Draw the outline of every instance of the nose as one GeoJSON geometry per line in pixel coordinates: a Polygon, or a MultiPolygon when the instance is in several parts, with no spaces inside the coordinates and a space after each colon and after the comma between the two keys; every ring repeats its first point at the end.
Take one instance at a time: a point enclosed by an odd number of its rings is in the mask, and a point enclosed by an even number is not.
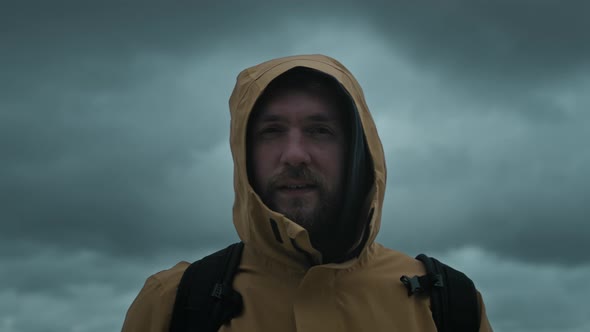
{"type": "Polygon", "coordinates": [[[292,166],[298,166],[304,164],[308,165],[311,161],[311,157],[304,141],[304,136],[297,132],[291,132],[287,137],[281,155],[281,160],[280,160],[282,164],[288,164],[292,166]]]}

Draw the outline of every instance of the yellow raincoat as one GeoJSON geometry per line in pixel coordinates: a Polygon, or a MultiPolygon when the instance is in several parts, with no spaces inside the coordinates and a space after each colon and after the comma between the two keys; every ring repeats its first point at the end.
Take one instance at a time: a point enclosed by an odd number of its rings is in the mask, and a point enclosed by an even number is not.
{"type": "MultiPolygon", "coordinates": [[[[221,327],[219,331],[248,331],[315,332],[336,331],[436,332],[427,297],[408,297],[407,290],[399,280],[402,275],[412,276],[425,274],[422,264],[407,255],[384,247],[375,241],[380,225],[386,181],[386,168],[383,149],[376,128],[365,101],[360,85],[345,67],[334,59],[320,55],[305,55],[275,59],[247,69],[240,73],[230,100],[231,122],[231,147],[234,160],[234,177],[235,201],[233,211],[234,225],[245,246],[241,262],[233,286],[243,297],[245,310],[228,324],[221,327]],[[341,263],[322,264],[322,254],[312,247],[306,230],[282,215],[268,209],[249,184],[246,166],[246,137],[247,121],[255,102],[270,81],[295,66],[312,68],[333,76],[349,93],[357,107],[374,167],[375,180],[367,202],[374,213],[367,213],[368,237],[359,256],[341,263]],[[281,242],[277,238],[270,221],[275,220],[281,242]]],[[[170,269],[158,273],[150,277],[128,311],[122,332],[164,332],[168,330],[178,283],[189,263],[181,262],[170,269]]],[[[492,331],[485,312],[485,307],[479,295],[481,307],[481,332],[492,331]]]]}

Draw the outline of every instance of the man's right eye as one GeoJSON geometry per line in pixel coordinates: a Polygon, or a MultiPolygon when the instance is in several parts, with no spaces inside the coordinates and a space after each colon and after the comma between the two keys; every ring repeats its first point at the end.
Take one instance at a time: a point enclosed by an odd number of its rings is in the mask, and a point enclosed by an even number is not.
{"type": "Polygon", "coordinates": [[[278,134],[282,132],[282,129],[278,127],[264,127],[266,128],[262,128],[258,133],[260,136],[265,137],[270,137],[278,134]]]}

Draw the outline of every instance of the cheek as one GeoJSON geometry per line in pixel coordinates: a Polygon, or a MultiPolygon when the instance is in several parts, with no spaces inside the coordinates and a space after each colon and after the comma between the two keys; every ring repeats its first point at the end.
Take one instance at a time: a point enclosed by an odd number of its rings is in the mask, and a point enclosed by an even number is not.
{"type": "Polygon", "coordinates": [[[267,180],[272,174],[272,161],[271,154],[268,148],[266,148],[259,146],[254,146],[252,150],[252,169],[254,177],[255,177],[254,182],[256,187],[259,188],[265,184],[267,180]]]}

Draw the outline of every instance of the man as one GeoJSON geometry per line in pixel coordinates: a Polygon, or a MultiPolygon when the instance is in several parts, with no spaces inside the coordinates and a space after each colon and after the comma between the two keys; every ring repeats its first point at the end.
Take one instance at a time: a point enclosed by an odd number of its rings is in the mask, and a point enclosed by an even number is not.
{"type": "MultiPolygon", "coordinates": [[[[383,247],[374,241],[379,230],[386,179],[386,170],[383,149],[359,84],[348,70],[334,59],[318,54],[275,59],[245,70],[240,74],[230,100],[231,122],[231,147],[234,160],[235,201],[233,211],[233,221],[240,238],[245,244],[233,287],[243,297],[243,311],[218,331],[367,331],[436,332],[428,297],[410,296],[399,278],[404,275],[425,275],[422,263],[406,255],[383,247]]],[[[168,330],[179,280],[189,263],[181,262],[172,268],[150,277],[129,310],[123,328],[124,332],[138,331],[163,332],[168,330]]],[[[480,331],[491,331],[482,300],[478,292],[481,321],[480,331]]]]}

